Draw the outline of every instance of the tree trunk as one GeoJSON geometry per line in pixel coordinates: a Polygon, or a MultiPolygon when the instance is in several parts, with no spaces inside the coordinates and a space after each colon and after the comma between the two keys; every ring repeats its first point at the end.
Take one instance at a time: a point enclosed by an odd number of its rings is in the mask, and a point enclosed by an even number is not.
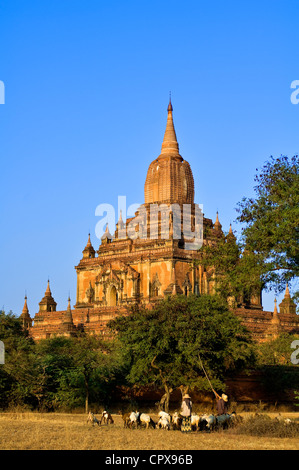
{"type": "Polygon", "coordinates": [[[85,378],[85,389],[86,393],[85,398],[85,411],[87,415],[89,412],[89,390],[88,379],[85,378]]]}
{"type": "Polygon", "coordinates": [[[180,385],[182,386],[179,387],[181,392],[182,398],[183,400],[183,396],[188,393],[189,389],[189,386],[180,385]]]}
{"type": "Polygon", "coordinates": [[[152,360],[150,365],[154,368],[159,370],[160,378],[165,390],[164,394],[160,400],[159,406],[161,411],[164,411],[168,413],[169,409],[169,406],[170,396],[173,390],[173,388],[169,388],[167,384],[166,380],[161,369],[159,369],[159,367],[155,365],[156,355],[152,360]]]}
{"type": "Polygon", "coordinates": [[[164,394],[160,400],[160,410],[168,413],[169,411],[169,406],[170,396],[173,390],[172,388],[168,388],[168,387],[165,383],[164,385],[165,392],[164,394]]]}

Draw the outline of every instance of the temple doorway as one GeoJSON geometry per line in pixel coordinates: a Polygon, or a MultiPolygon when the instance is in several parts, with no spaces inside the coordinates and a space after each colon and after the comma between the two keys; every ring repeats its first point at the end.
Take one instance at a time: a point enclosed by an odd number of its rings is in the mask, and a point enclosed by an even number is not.
{"type": "Polygon", "coordinates": [[[117,304],[117,297],[118,299],[117,291],[115,286],[112,286],[110,289],[108,302],[109,306],[116,306],[117,304]]]}

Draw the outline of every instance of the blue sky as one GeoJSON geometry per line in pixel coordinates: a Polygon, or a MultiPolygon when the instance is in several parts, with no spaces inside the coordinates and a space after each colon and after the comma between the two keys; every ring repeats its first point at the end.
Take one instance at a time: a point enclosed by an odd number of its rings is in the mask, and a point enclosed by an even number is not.
{"type": "MultiPolygon", "coordinates": [[[[0,38],[1,42],[0,79],[5,85],[5,104],[0,106],[0,153],[1,165],[0,206],[1,225],[0,242],[0,306],[17,314],[21,312],[26,290],[31,317],[38,309],[38,303],[44,295],[48,277],[58,309],[66,309],[69,292],[74,305],[76,294],[76,275],[74,267],[80,260],[89,232],[96,250],[100,243],[95,234],[97,205],[105,202],[117,206],[117,196],[126,195],[128,205],[144,201],[143,189],[148,165],[159,155],[166,123],[168,98],[171,90],[174,113],[174,121],[181,154],[190,164],[194,174],[196,203],[203,204],[205,216],[214,219],[217,209],[224,229],[228,230],[230,221],[239,230],[235,223],[237,202],[253,193],[255,171],[271,156],[298,154],[299,105],[291,104],[291,82],[299,79],[298,42],[298,23],[299,5],[297,1],[156,1],[14,1],[0,1],[0,38]]],[[[273,309],[274,293],[264,296],[264,310],[273,309]]]]}

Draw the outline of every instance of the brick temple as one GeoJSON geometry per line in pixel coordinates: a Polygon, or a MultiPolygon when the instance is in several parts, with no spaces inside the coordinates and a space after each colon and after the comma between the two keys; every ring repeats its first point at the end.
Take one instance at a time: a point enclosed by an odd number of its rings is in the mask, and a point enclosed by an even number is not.
{"type": "MultiPolygon", "coordinates": [[[[76,302],[72,309],[69,298],[66,310],[57,311],[57,305],[52,295],[49,280],[44,296],[39,304],[39,310],[32,320],[28,310],[26,296],[24,306],[21,316],[24,326],[35,340],[61,335],[70,336],[82,331],[92,334],[107,335],[106,323],[118,315],[127,314],[131,306],[137,304],[149,307],[169,295],[215,294],[214,269],[201,266],[201,254],[200,249],[190,247],[190,241],[198,223],[196,216],[200,211],[199,207],[194,201],[194,180],[190,165],[180,154],[173,119],[173,107],[169,101],[166,127],[160,155],[149,164],[144,189],[144,203],[132,218],[123,220],[121,212],[113,235],[109,230],[108,223],[97,251],[93,246],[89,235],[81,260],[75,268],[77,273],[77,293],[76,302]],[[188,204],[190,216],[190,231],[186,234],[183,229],[183,211],[188,204]],[[166,211],[167,225],[161,215],[162,211],[151,213],[151,208],[156,206],[166,211]],[[142,236],[132,236],[132,227],[138,234],[143,229],[142,236]]],[[[254,292],[248,300],[241,299],[234,311],[251,333],[256,341],[267,341],[282,332],[299,333],[299,318],[296,314],[296,306],[291,298],[287,285],[285,296],[278,309],[276,303],[272,312],[262,310],[261,292],[254,292]]],[[[235,239],[231,225],[226,236],[216,213],[215,221],[202,215],[202,243],[213,245],[222,238],[234,243],[235,239]]]]}

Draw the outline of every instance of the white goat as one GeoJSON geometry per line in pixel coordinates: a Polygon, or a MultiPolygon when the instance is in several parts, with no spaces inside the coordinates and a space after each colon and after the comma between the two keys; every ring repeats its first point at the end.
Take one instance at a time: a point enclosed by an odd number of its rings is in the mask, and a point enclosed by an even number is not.
{"type": "Polygon", "coordinates": [[[287,425],[292,423],[292,420],[290,418],[286,418],[282,417],[280,413],[279,413],[277,417],[275,419],[278,421],[282,422],[287,425]]]}
{"type": "Polygon", "coordinates": [[[194,413],[192,413],[191,418],[191,427],[195,427],[196,430],[200,429],[199,428],[199,424],[201,419],[200,416],[194,413]]]}
{"type": "Polygon", "coordinates": [[[169,419],[165,416],[164,417],[160,417],[158,423],[157,422],[157,427],[165,430],[170,430],[170,423],[169,419]]]}
{"type": "Polygon", "coordinates": [[[136,429],[140,423],[140,413],[136,411],[137,412],[131,412],[130,416],[129,417],[130,427],[133,428],[133,426],[136,426],[136,429]]]}
{"type": "Polygon", "coordinates": [[[166,412],[162,411],[161,410],[158,414],[159,418],[165,418],[163,417],[167,418],[170,423],[171,423],[172,419],[170,414],[166,412]]]}
{"type": "Polygon", "coordinates": [[[150,426],[153,427],[155,429],[156,426],[154,422],[151,417],[148,414],[142,413],[140,415],[140,423],[145,425],[147,430],[150,426]]]}
{"type": "Polygon", "coordinates": [[[174,430],[180,430],[182,421],[182,418],[178,412],[175,412],[172,417],[172,426],[174,430]]]}
{"type": "Polygon", "coordinates": [[[95,416],[92,412],[89,412],[87,419],[87,423],[91,422],[93,427],[95,423],[98,424],[99,427],[100,423],[100,422],[95,416]]]}

